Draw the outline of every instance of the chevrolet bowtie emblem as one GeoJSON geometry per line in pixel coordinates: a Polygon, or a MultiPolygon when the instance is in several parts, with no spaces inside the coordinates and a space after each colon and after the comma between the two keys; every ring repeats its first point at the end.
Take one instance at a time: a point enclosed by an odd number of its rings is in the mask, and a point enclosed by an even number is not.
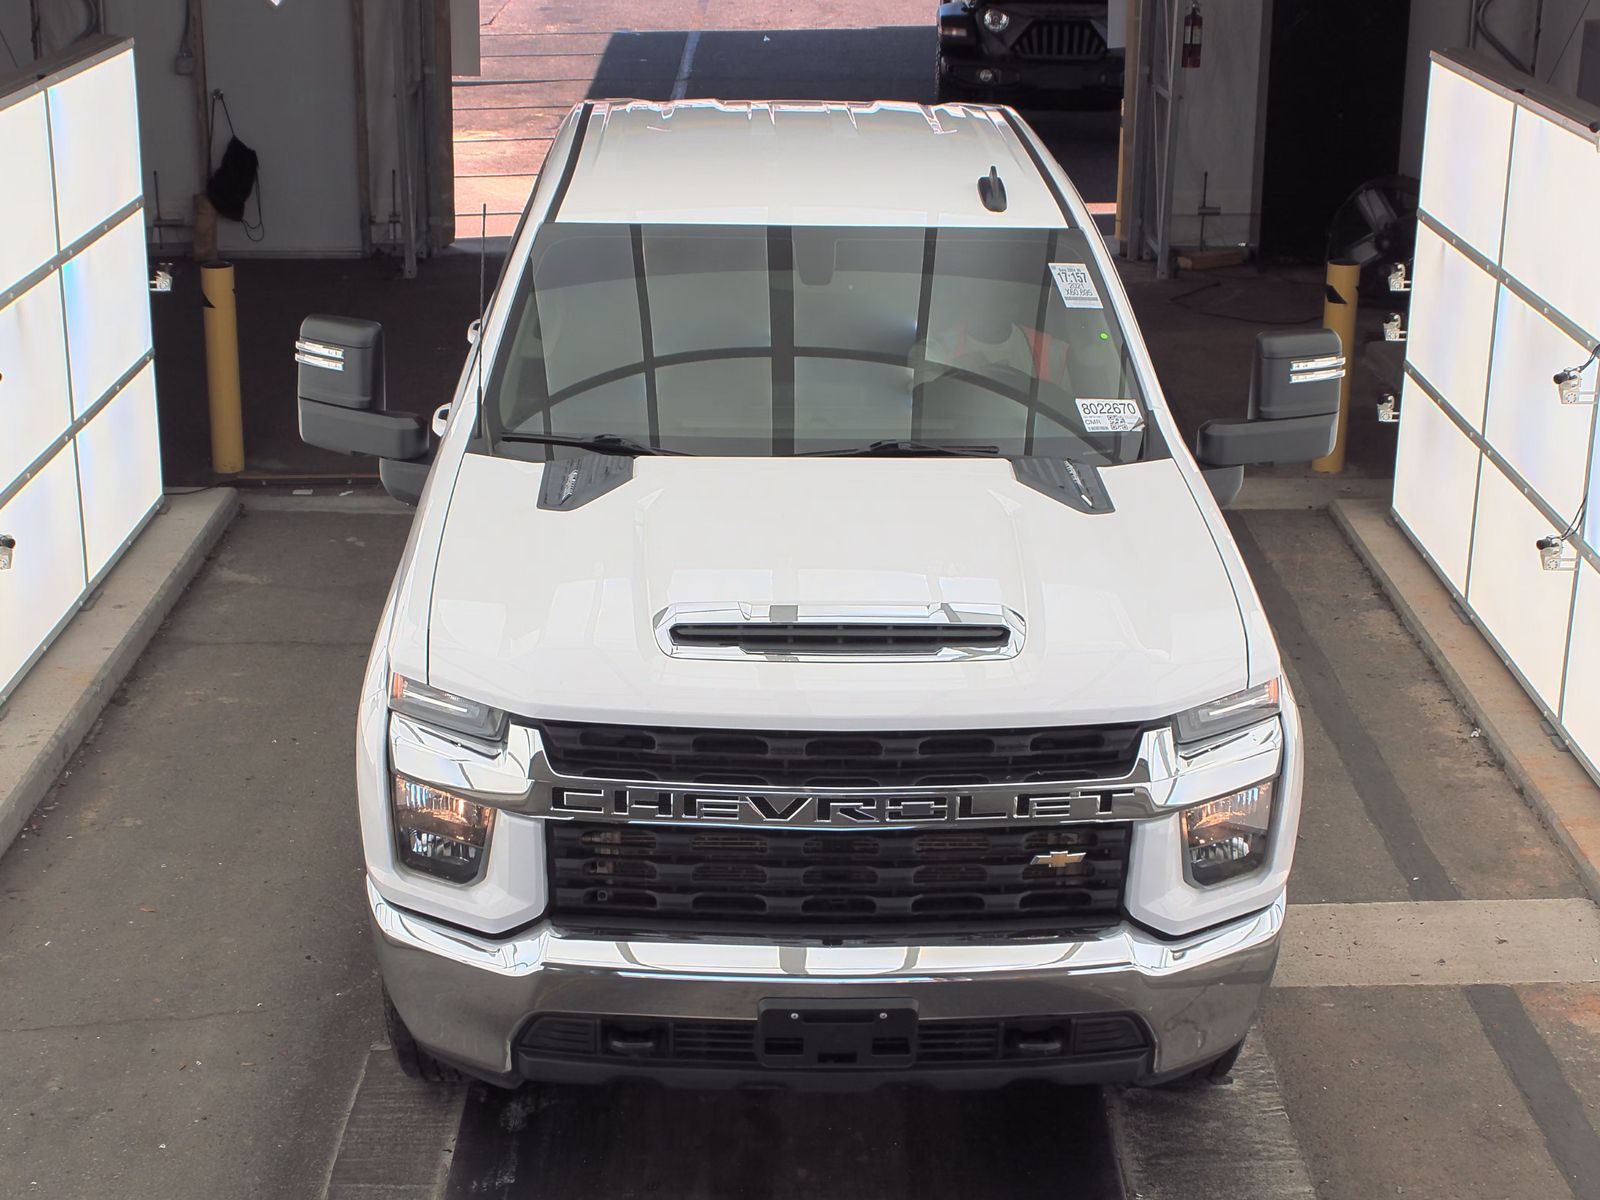
{"type": "Polygon", "coordinates": [[[1078,864],[1087,857],[1087,853],[1083,851],[1055,851],[1036,855],[1031,860],[1030,865],[1057,868],[1078,864]]]}

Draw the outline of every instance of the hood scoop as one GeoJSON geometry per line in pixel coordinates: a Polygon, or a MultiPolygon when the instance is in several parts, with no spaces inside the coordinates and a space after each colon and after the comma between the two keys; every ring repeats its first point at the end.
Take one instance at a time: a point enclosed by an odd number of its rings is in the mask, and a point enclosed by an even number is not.
{"type": "Polygon", "coordinates": [[[658,644],[666,654],[678,658],[831,661],[949,661],[1014,657],[1021,649],[1025,627],[1021,615],[1000,605],[916,605],[809,606],[799,605],[678,605],[664,610],[654,620],[658,644]]]}

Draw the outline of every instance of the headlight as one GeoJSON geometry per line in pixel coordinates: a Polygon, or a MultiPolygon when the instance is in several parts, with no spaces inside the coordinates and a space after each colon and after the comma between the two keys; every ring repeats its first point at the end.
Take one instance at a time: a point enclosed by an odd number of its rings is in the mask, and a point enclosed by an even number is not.
{"type": "Polygon", "coordinates": [[[1010,24],[1010,16],[1001,9],[991,7],[984,10],[982,17],[983,23],[988,30],[994,33],[1003,32],[1010,24]]]}
{"type": "Polygon", "coordinates": [[[404,866],[460,884],[472,883],[482,875],[494,810],[432,786],[397,775],[392,778],[392,811],[398,855],[404,866]]]}
{"type": "Polygon", "coordinates": [[[1275,678],[1262,684],[1194,708],[1176,715],[1177,739],[1181,746],[1204,741],[1245,728],[1279,712],[1279,680],[1275,678]]]}
{"type": "Polygon", "coordinates": [[[503,729],[505,714],[499,710],[478,702],[468,700],[438,689],[428,687],[398,674],[391,674],[389,708],[447,730],[489,740],[498,740],[503,729]]]}
{"type": "Polygon", "coordinates": [[[1211,886],[1255,871],[1263,865],[1267,854],[1275,783],[1268,781],[1190,808],[1183,812],[1185,871],[1190,881],[1201,886],[1211,886]]]}

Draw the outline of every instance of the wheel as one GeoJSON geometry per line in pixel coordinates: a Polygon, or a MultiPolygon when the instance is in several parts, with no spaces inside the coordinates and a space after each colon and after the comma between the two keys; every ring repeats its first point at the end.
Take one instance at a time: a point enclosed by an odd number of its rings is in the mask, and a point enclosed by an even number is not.
{"type": "Polygon", "coordinates": [[[386,1031],[398,1065],[406,1076],[434,1084],[455,1084],[465,1081],[465,1076],[455,1068],[437,1059],[418,1044],[394,1006],[385,988],[382,996],[386,1031]]]}
{"type": "Polygon", "coordinates": [[[1175,1079],[1166,1082],[1162,1087],[1193,1087],[1225,1084],[1231,1082],[1230,1074],[1239,1059],[1244,1044],[1243,1040],[1218,1057],[1175,1079]]]}

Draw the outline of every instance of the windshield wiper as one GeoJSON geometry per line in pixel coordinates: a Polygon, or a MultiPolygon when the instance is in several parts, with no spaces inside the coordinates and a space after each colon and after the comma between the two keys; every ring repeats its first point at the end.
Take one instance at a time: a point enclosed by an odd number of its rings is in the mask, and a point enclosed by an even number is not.
{"type": "Polygon", "coordinates": [[[936,455],[959,456],[993,456],[999,454],[999,447],[994,445],[956,444],[944,444],[902,439],[886,439],[872,442],[866,445],[835,450],[809,452],[804,456],[913,456],[936,455]]]}
{"type": "Polygon", "coordinates": [[[678,455],[686,452],[650,446],[617,435],[604,433],[582,436],[512,432],[501,432],[497,440],[510,442],[570,446],[602,453],[634,456],[649,455],[678,455]]]}

